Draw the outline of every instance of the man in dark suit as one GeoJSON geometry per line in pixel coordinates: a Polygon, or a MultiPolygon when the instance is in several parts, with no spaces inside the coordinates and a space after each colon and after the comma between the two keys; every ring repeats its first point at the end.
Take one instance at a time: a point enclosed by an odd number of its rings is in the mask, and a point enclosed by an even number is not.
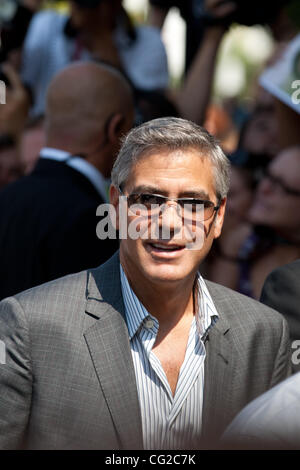
{"type": "Polygon", "coordinates": [[[67,274],[98,265],[108,259],[118,248],[117,240],[99,240],[96,235],[96,226],[99,219],[96,215],[96,209],[107,197],[106,186],[119,145],[120,136],[132,126],[133,107],[130,87],[118,72],[107,66],[87,62],[73,64],[58,74],[49,87],[45,120],[46,138],[46,146],[42,150],[36,166],[31,174],[10,185],[0,193],[0,299],[31,287],[67,274]]]}
{"type": "Polygon", "coordinates": [[[289,263],[274,270],[267,277],[262,290],[260,301],[281,313],[285,318],[289,326],[290,335],[292,350],[292,367],[294,372],[300,371],[300,356],[299,352],[300,342],[300,259],[296,260],[296,261],[289,263]]]}
{"type": "Polygon", "coordinates": [[[268,307],[219,285],[204,281],[198,268],[221,232],[229,183],[229,163],[222,150],[204,129],[191,122],[176,118],[163,118],[150,121],[134,129],[127,135],[113,168],[110,195],[112,206],[111,216],[120,232],[120,251],[100,267],[68,276],[4,300],[0,304],[0,340],[5,347],[5,359],[0,367],[0,448],[63,449],[196,449],[202,446],[217,446],[218,438],[232,419],[248,402],[285,378],[289,373],[287,325],[282,316],[268,307]]]}
{"type": "Polygon", "coordinates": [[[290,336],[292,340],[300,340],[300,259],[293,262],[289,263],[274,270],[269,274],[264,283],[261,296],[260,301],[281,313],[286,319],[289,325],[290,336]]]}

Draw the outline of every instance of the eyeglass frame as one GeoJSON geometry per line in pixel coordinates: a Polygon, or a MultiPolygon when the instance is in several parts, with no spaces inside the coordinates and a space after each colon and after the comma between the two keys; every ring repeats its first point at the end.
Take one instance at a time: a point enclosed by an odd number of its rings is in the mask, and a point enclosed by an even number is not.
{"type": "Polygon", "coordinates": [[[278,187],[279,186],[286,194],[297,197],[300,197],[300,190],[292,189],[285,185],[285,183],[280,180],[281,179],[271,174],[267,168],[264,171],[263,178],[265,178],[269,180],[273,185],[278,187]]]}
{"type": "MultiPolygon", "coordinates": [[[[164,200],[165,202],[157,205],[160,207],[169,201],[173,201],[182,209],[184,209],[184,204],[189,204],[189,200],[191,205],[192,203],[191,201],[199,201],[199,203],[197,202],[197,205],[203,203],[208,202],[213,205],[211,206],[213,210],[210,216],[206,218],[203,219],[203,221],[209,220],[214,214],[214,212],[218,213],[217,212],[219,209],[221,204],[221,200],[218,205],[215,206],[213,202],[208,200],[201,199],[195,198],[171,198],[160,194],[152,193],[132,193],[128,195],[125,195],[120,187],[118,187],[120,194],[128,199],[133,196],[138,196],[147,195],[157,197],[164,200]],[[183,207],[180,202],[181,201],[186,201],[183,205],[183,207]]],[[[128,205],[128,207],[130,207],[135,203],[128,205]]],[[[140,204],[146,207],[145,204],[140,204]]]]}

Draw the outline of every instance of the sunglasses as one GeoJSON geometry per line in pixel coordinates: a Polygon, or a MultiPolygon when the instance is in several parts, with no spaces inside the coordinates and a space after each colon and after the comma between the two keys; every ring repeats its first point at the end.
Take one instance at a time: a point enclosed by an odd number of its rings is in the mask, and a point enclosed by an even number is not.
{"type": "Polygon", "coordinates": [[[279,178],[274,175],[272,175],[267,168],[264,172],[264,178],[265,178],[270,181],[272,185],[276,188],[278,188],[285,193],[289,195],[296,196],[300,197],[300,191],[295,189],[290,188],[279,178]]]}
{"type": "Polygon", "coordinates": [[[220,205],[215,206],[215,205],[212,201],[195,198],[169,198],[158,194],[142,193],[133,193],[127,196],[122,193],[121,189],[119,189],[120,193],[127,198],[128,205],[129,209],[134,204],[142,206],[139,209],[147,211],[152,213],[156,212],[160,212],[163,205],[169,201],[176,202],[177,206],[184,210],[186,215],[194,215],[199,214],[199,211],[203,211],[203,220],[207,220],[219,209],[220,205]]]}

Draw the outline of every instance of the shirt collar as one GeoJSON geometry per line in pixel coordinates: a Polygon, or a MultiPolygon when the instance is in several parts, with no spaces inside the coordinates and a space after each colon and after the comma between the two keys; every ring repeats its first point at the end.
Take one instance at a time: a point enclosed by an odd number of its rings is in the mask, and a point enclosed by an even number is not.
{"type": "MultiPolygon", "coordinates": [[[[197,330],[202,340],[205,338],[211,326],[213,326],[217,320],[219,316],[215,306],[205,283],[205,282],[198,271],[195,285],[196,305],[197,310],[196,321],[197,330]]],[[[125,312],[130,341],[139,329],[144,321],[148,317],[153,318],[137,297],[130,286],[126,275],[120,263],[120,273],[122,293],[125,307],[125,312]]]]}
{"type": "Polygon", "coordinates": [[[108,202],[108,192],[107,190],[110,183],[110,179],[105,179],[99,170],[98,170],[91,164],[89,162],[78,156],[70,154],[70,153],[56,148],[44,147],[40,152],[40,157],[62,162],[76,170],[85,176],[91,183],[104,200],[108,202]]]}
{"type": "Polygon", "coordinates": [[[147,310],[139,300],[133,291],[130,286],[126,275],[120,263],[120,270],[121,286],[125,309],[126,318],[129,335],[130,341],[136,333],[144,321],[149,315],[147,310]]]}

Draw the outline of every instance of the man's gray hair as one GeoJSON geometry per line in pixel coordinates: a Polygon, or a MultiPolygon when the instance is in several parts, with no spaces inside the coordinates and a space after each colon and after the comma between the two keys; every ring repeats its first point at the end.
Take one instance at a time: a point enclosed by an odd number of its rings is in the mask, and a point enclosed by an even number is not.
{"type": "Polygon", "coordinates": [[[165,117],[152,120],[132,129],[123,140],[121,148],[112,170],[112,182],[117,188],[122,188],[129,177],[132,166],[140,159],[144,156],[158,150],[164,149],[172,151],[188,149],[192,149],[199,150],[199,155],[208,159],[213,166],[214,171],[216,195],[219,201],[226,196],[228,192],[230,179],[229,175],[230,163],[223,151],[213,136],[212,136],[202,127],[192,122],[180,118],[170,117],[165,117]]]}

